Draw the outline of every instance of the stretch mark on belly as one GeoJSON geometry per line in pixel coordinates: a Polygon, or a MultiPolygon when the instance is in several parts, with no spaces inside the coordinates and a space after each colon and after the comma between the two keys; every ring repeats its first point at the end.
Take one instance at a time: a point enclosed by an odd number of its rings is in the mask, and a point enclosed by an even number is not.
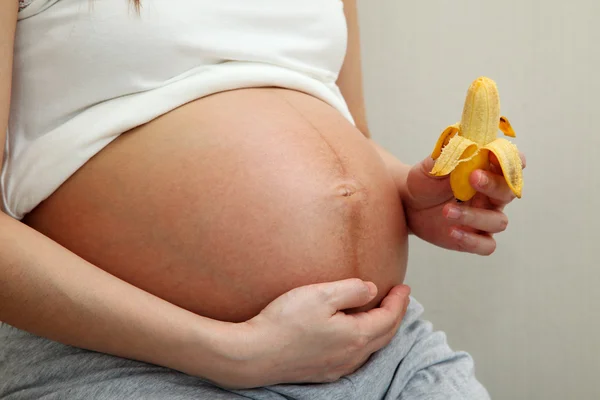
{"type": "Polygon", "coordinates": [[[338,189],[338,194],[342,197],[337,199],[342,201],[343,213],[343,224],[345,232],[343,243],[345,253],[352,268],[353,277],[359,276],[361,262],[359,252],[361,244],[361,233],[363,228],[364,212],[367,205],[366,198],[366,193],[363,191],[357,191],[355,186],[351,184],[342,184],[338,189]]]}
{"type": "Polygon", "coordinates": [[[313,123],[310,119],[306,117],[304,113],[300,110],[292,103],[285,96],[278,92],[273,92],[294,110],[305,122],[311,126],[314,131],[320,136],[322,140],[336,159],[337,161],[336,165],[339,167],[341,176],[346,177],[349,175],[345,167],[342,159],[338,153],[322,133],[313,123]]]}
{"type": "Polygon", "coordinates": [[[337,196],[341,197],[343,201],[342,208],[345,233],[343,236],[343,244],[348,261],[352,268],[353,277],[358,276],[360,269],[360,261],[359,250],[361,234],[364,217],[364,209],[367,205],[367,193],[363,186],[356,177],[349,174],[340,155],[323,134],[319,128],[314,125],[308,117],[284,96],[277,92],[274,92],[283,100],[319,135],[337,161],[336,164],[338,166],[340,175],[346,182],[337,185],[335,189],[337,196]],[[360,196],[354,196],[360,193],[360,196]]]}

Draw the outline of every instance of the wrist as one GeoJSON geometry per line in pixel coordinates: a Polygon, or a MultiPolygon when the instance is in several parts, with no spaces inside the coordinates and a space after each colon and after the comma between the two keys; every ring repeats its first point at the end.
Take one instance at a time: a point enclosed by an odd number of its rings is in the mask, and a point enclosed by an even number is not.
{"type": "Polygon", "coordinates": [[[408,183],[407,185],[408,176],[412,166],[403,163],[398,159],[375,142],[370,139],[372,144],[382,159],[389,172],[398,192],[404,212],[409,235],[413,234],[413,232],[406,207],[410,198],[410,194],[408,190],[408,183]]]}
{"type": "Polygon", "coordinates": [[[397,189],[403,204],[408,197],[407,184],[407,180],[409,172],[412,166],[403,163],[397,158],[371,139],[369,139],[384,163],[397,189]]]}
{"type": "Polygon", "coordinates": [[[187,358],[189,367],[193,375],[206,379],[223,387],[232,388],[250,388],[260,386],[260,374],[266,373],[256,364],[261,358],[260,337],[252,326],[246,322],[242,323],[230,323],[202,318],[201,323],[197,325],[195,338],[183,352],[187,358]]]}

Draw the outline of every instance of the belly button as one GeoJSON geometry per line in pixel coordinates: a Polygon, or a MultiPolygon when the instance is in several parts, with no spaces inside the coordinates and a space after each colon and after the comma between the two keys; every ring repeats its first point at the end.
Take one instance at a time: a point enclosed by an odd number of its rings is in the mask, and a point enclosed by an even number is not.
{"type": "Polygon", "coordinates": [[[346,182],[339,184],[336,188],[336,194],[343,197],[350,197],[356,194],[360,189],[358,184],[354,182],[346,182]]]}
{"type": "Polygon", "coordinates": [[[348,186],[342,186],[338,188],[340,195],[344,197],[348,197],[352,196],[356,192],[355,188],[348,186]]]}

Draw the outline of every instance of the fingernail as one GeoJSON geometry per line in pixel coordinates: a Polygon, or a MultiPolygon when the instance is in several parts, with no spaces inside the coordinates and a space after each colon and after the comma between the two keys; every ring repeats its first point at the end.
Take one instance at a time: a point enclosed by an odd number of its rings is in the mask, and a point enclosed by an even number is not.
{"type": "Polygon", "coordinates": [[[410,295],[411,291],[411,289],[409,286],[405,285],[401,285],[401,286],[398,291],[400,295],[406,296],[410,295]]]}
{"type": "Polygon", "coordinates": [[[377,289],[376,285],[372,282],[365,282],[366,286],[367,285],[369,292],[369,293],[372,297],[376,295],[377,293],[377,289]]]}
{"type": "Polygon", "coordinates": [[[482,188],[484,188],[488,185],[489,181],[489,180],[485,173],[481,172],[479,174],[479,178],[477,182],[477,185],[482,188]]]}
{"type": "Polygon", "coordinates": [[[449,206],[447,212],[447,218],[452,219],[456,219],[454,220],[460,219],[461,215],[462,215],[462,211],[459,207],[451,206],[449,206]]]}
{"type": "Polygon", "coordinates": [[[466,234],[462,231],[458,229],[453,229],[450,234],[451,237],[457,240],[461,240],[465,235],[466,234]]]}

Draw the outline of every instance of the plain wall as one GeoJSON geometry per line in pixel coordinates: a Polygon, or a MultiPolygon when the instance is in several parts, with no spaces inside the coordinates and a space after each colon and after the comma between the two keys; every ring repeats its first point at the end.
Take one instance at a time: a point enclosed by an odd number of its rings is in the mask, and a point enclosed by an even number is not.
{"type": "Polygon", "coordinates": [[[470,82],[482,74],[497,81],[503,114],[509,118],[518,135],[512,141],[528,156],[523,197],[506,208],[510,219],[508,231],[497,236],[498,249],[490,258],[441,250],[412,237],[407,284],[412,285],[414,297],[424,304],[427,318],[447,334],[452,348],[470,351],[476,361],[476,373],[494,399],[600,399],[600,245],[598,241],[600,226],[600,157],[593,154],[600,149],[600,0],[559,1],[543,0],[466,1],[432,0],[427,1],[361,0],[359,5],[366,99],[369,123],[374,138],[402,160],[412,164],[429,155],[442,129],[460,119],[465,94],[470,82]]]}

